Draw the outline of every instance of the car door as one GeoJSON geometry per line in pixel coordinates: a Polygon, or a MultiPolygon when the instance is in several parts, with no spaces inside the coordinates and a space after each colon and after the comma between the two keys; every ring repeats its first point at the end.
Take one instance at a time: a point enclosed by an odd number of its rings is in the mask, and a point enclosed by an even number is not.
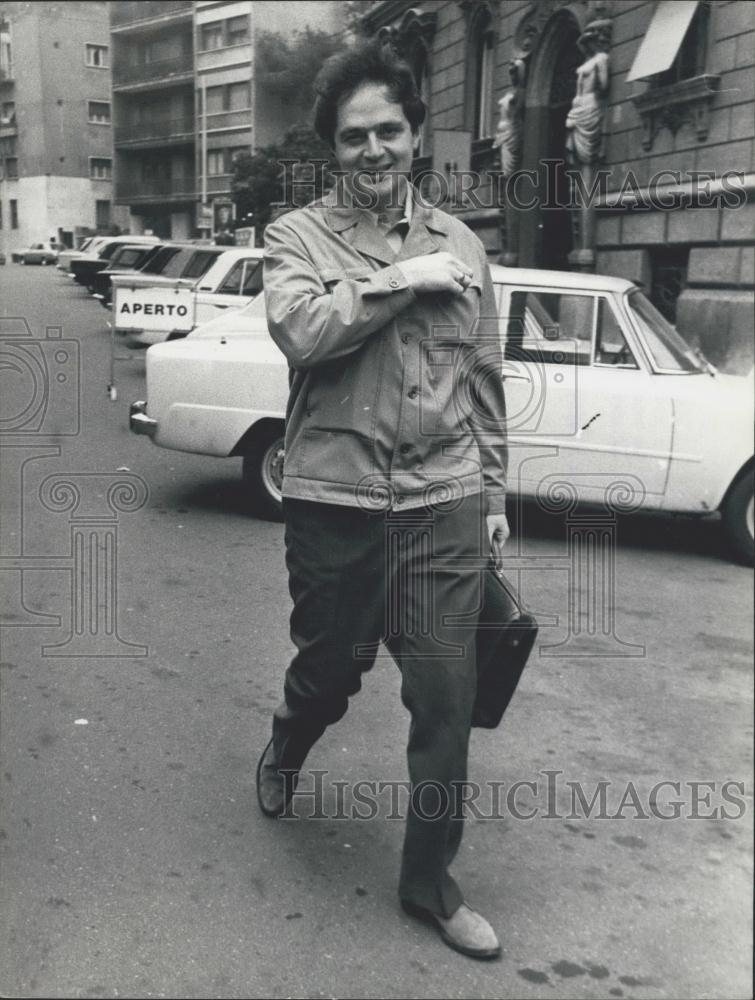
{"type": "Polygon", "coordinates": [[[531,495],[557,482],[569,483],[582,500],[602,501],[611,483],[629,482],[636,493],[653,498],[654,507],[666,489],[672,442],[672,402],[664,383],[647,369],[633,343],[633,337],[611,293],[506,286],[503,291],[501,312],[506,338],[503,371],[512,457],[512,488],[531,495]]]}
{"type": "Polygon", "coordinates": [[[262,289],[262,261],[259,256],[237,259],[231,266],[214,291],[203,287],[201,281],[198,287],[196,297],[196,319],[199,324],[214,318],[227,308],[240,308],[252,301],[262,289]]]}

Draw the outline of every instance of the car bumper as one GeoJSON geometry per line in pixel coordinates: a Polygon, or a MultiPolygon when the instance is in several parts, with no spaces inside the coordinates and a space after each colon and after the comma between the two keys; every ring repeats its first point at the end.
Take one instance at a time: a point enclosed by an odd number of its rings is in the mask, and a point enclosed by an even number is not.
{"type": "Polygon", "coordinates": [[[147,405],[147,401],[136,401],[130,404],[129,415],[129,427],[132,432],[136,434],[143,435],[153,438],[157,430],[157,421],[147,415],[146,411],[147,405]]]}

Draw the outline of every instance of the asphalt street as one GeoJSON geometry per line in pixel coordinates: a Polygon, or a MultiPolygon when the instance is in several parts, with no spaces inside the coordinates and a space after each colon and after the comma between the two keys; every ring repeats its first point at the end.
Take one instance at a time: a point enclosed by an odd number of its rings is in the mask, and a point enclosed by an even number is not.
{"type": "Polygon", "coordinates": [[[752,574],[720,554],[717,524],[645,515],[617,520],[611,634],[574,640],[570,598],[591,584],[570,579],[566,520],[523,507],[507,555],[524,597],[543,623],[538,645],[501,728],[473,733],[469,775],[481,788],[454,871],[470,902],[491,920],[503,942],[502,960],[483,964],[449,952],[432,930],[401,913],[396,894],[403,825],[399,818],[408,717],[400,702],[398,670],[382,656],[346,716],[311,752],[302,789],[321,783],[322,797],[302,795],[290,820],[268,821],[257,810],[253,778],[291,651],[282,526],[249,516],[240,480],[240,462],[164,451],[128,431],[128,403],[144,396],[144,354],[116,362],[118,399],[109,399],[107,312],[53,267],[0,267],[3,517],[0,529],[3,594],[1,737],[2,762],[0,995],[11,997],[525,997],[743,998],[752,995],[752,574]],[[364,806],[366,783],[379,781],[399,797],[364,806]]]}

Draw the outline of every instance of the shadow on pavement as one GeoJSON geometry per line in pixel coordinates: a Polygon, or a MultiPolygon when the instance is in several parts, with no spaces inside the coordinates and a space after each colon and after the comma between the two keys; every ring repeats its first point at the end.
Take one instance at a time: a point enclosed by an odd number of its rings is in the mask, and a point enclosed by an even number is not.
{"type": "MultiPolygon", "coordinates": [[[[722,563],[731,563],[725,548],[718,515],[700,518],[651,512],[641,512],[616,516],[616,533],[619,548],[652,554],[692,555],[722,563]]],[[[184,492],[180,497],[182,503],[198,509],[253,518],[250,503],[240,476],[240,469],[238,478],[221,478],[205,481],[184,492]]],[[[559,513],[546,512],[534,502],[523,501],[520,505],[512,504],[509,511],[512,534],[526,548],[528,542],[548,542],[565,543],[568,536],[567,515],[559,513]]],[[[600,515],[600,509],[580,506],[578,516],[600,515]]]]}

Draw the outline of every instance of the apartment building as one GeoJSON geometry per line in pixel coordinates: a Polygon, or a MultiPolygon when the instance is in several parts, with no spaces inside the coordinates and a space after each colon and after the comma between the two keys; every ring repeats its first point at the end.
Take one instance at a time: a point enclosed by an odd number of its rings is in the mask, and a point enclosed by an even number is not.
{"type": "Polygon", "coordinates": [[[111,4],[116,201],[129,209],[132,231],[151,230],[164,237],[183,238],[212,233],[220,206],[229,204],[234,156],[278,139],[294,119],[294,111],[255,81],[255,45],[261,31],[273,31],[286,37],[307,27],[332,31],[342,30],[342,4],[315,2],[280,3],[258,0],[115,2],[111,4]]]}
{"type": "Polygon", "coordinates": [[[365,31],[391,41],[411,62],[429,109],[415,177],[427,176],[436,193],[449,173],[466,171],[478,178],[476,191],[464,195],[447,184],[447,205],[478,231],[491,257],[509,265],[593,271],[627,277],[642,284],[665,315],[727,371],[747,371],[753,365],[752,318],[754,305],[755,159],[755,3],[723,0],[534,0],[377,0],[364,16],[365,31]],[[594,196],[577,203],[574,184],[589,192],[603,174],[594,196]]]}
{"type": "Polygon", "coordinates": [[[53,239],[70,244],[82,231],[107,231],[112,224],[126,221],[112,206],[112,128],[111,124],[109,15],[107,2],[0,2],[0,247],[5,253],[33,242],[53,239]]]}

